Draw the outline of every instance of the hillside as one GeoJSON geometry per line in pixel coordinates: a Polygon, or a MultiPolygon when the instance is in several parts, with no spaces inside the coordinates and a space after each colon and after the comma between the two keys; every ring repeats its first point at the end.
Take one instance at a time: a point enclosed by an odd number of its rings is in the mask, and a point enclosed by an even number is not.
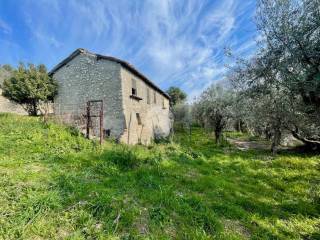
{"type": "Polygon", "coordinates": [[[94,142],[84,139],[76,130],[51,123],[46,125],[36,118],[6,114],[0,114],[0,239],[139,239],[143,238],[156,239],[320,239],[320,189],[319,156],[312,156],[289,153],[281,153],[275,157],[270,157],[267,152],[255,150],[241,151],[232,146],[218,147],[214,145],[212,138],[196,127],[191,138],[179,131],[175,137],[175,143],[163,143],[150,146],[126,146],[108,142],[101,147],[94,142]]]}

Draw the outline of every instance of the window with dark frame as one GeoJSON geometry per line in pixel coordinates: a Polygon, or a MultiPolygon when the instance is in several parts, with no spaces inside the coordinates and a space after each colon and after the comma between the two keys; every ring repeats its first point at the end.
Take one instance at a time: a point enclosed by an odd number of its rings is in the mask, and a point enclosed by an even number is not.
{"type": "Polygon", "coordinates": [[[157,102],[156,95],[156,91],[154,91],[154,104],[158,103],[157,102]]]}
{"type": "Polygon", "coordinates": [[[137,119],[138,125],[142,125],[142,123],[141,118],[139,113],[136,113],[136,117],[137,119]]]}
{"type": "Polygon", "coordinates": [[[165,109],[166,108],[165,105],[165,99],[162,95],[162,108],[165,109]]]}
{"type": "Polygon", "coordinates": [[[132,90],[131,94],[135,96],[137,96],[137,84],[135,79],[132,79],[132,90]]]}

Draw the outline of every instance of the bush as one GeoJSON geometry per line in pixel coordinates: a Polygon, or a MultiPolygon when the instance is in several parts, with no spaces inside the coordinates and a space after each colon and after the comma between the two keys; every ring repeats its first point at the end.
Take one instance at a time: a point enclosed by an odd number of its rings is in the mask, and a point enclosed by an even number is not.
{"type": "Polygon", "coordinates": [[[159,144],[165,144],[170,143],[170,137],[167,137],[159,136],[155,138],[154,139],[154,143],[159,144]]]}
{"type": "Polygon", "coordinates": [[[18,69],[14,70],[11,77],[5,80],[2,87],[3,89],[3,95],[16,102],[23,105],[27,111],[31,115],[38,115],[38,112],[42,110],[39,108],[41,102],[45,102],[52,101],[57,93],[57,83],[48,75],[46,67],[43,65],[35,66],[31,63],[27,69],[24,64],[20,64],[18,69]]]}
{"type": "Polygon", "coordinates": [[[108,152],[107,155],[109,159],[121,169],[123,170],[132,169],[140,165],[140,161],[135,151],[131,149],[127,146],[121,145],[119,148],[111,152],[108,152]]]}

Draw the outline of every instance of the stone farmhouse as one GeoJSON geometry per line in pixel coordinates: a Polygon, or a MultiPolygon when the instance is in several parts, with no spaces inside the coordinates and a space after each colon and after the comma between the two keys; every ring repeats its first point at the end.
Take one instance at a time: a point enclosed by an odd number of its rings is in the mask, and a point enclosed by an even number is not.
{"type": "Polygon", "coordinates": [[[58,82],[58,94],[55,100],[55,110],[66,114],[76,108],[83,108],[88,101],[99,100],[103,100],[103,128],[105,135],[109,136],[127,144],[134,144],[138,143],[147,144],[156,137],[166,137],[170,132],[172,123],[169,106],[170,97],[156,85],[130,64],[122,60],[113,57],[92,53],[84,49],[78,49],[52,69],[49,74],[58,82]]]}

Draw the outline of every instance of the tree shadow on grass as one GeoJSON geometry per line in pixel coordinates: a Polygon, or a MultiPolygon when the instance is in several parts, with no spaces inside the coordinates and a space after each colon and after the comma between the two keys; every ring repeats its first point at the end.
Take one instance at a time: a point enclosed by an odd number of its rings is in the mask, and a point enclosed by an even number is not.
{"type": "MultiPolygon", "coordinates": [[[[163,157],[153,153],[143,157],[128,148],[115,147],[100,153],[75,154],[66,156],[51,164],[54,173],[53,178],[54,186],[60,193],[62,203],[66,212],[71,211],[79,212],[85,211],[89,220],[78,223],[76,228],[83,229],[90,221],[96,226],[103,225],[103,231],[111,235],[130,236],[164,236],[174,238],[181,238],[187,236],[199,237],[200,231],[205,235],[218,237],[223,231],[221,218],[240,220],[248,228],[253,235],[268,238],[291,236],[293,234],[284,230],[279,233],[275,233],[266,227],[252,220],[252,216],[258,216],[271,224],[276,219],[288,219],[293,216],[318,217],[319,213],[311,201],[294,196],[293,192],[287,192],[287,184],[297,182],[296,178],[284,180],[267,172],[275,170],[273,164],[266,165],[263,161],[257,161],[255,153],[231,152],[226,155],[223,150],[215,150],[202,155],[189,150],[177,151],[168,149],[163,157]]],[[[308,176],[302,181],[308,181],[308,176]]]]}

